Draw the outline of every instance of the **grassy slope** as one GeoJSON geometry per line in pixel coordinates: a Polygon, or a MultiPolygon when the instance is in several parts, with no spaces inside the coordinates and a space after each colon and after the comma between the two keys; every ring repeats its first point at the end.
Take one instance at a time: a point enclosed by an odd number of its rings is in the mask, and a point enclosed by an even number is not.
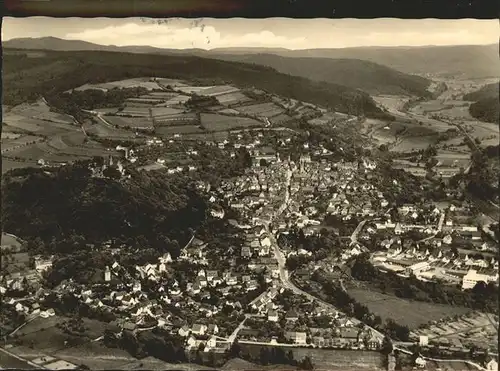
{"type": "Polygon", "coordinates": [[[47,95],[54,94],[88,83],[103,82],[135,77],[149,76],[194,79],[211,84],[230,83],[243,87],[255,87],[279,95],[317,104],[338,111],[357,115],[378,116],[381,112],[368,94],[344,86],[285,75],[267,67],[188,56],[167,56],[91,51],[93,52],[48,52],[46,57],[37,59],[38,63],[32,58],[28,58],[17,55],[5,55],[3,77],[4,87],[4,103],[10,105],[17,104],[41,94],[47,95]]]}

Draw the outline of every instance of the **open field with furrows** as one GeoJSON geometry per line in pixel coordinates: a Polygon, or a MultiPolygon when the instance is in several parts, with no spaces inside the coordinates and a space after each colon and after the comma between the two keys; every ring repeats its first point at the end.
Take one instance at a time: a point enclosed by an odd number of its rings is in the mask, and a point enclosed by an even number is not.
{"type": "Polygon", "coordinates": [[[140,107],[135,107],[127,105],[123,108],[124,109],[116,114],[119,115],[130,116],[139,117],[149,117],[150,115],[150,106],[140,107]]]}
{"type": "Polygon", "coordinates": [[[190,98],[189,96],[180,94],[166,101],[165,105],[168,106],[178,105],[183,104],[189,100],[190,98]]]}
{"type": "Polygon", "coordinates": [[[156,127],[154,132],[158,135],[164,135],[169,136],[177,134],[181,134],[202,133],[206,131],[198,125],[182,125],[178,126],[164,126],[156,127]]]}
{"type": "Polygon", "coordinates": [[[245,103],[250,102],[253,100],[244,94],[240,92],[232,92],[234,93],[224,94],[216,96],[217,99],[222,105],[227,106],[232,106],[245,103]]]}
{"type": "Polygon", "coordinates": [[[204,95],[204,91],[210,89],[214,88],[214,86],[191,86],[187,85],[189,86],[182,86],[174,88],[176,89],[176,90],[186,94],[193,94],[204,95]]]}
{"type": "Polygon", "coordinates": [[[74,120],[70,116],[50,111],[50,109],[45,102],[40,100],[35,103],[27,104],[29,103],[25,103],[11,108],[10,113],[23,116],[24,117],[37,118],[41,120],[57,122],[58,123],[66,123],[71,124],[74,120]]]}
{"type": "Polygon", "coordinates": [[[250,105],[238,107],[237,110],[245,114],[256,116],[262,116],[271,117],[276,116],[281,114],[285,111],[273,103],[262,103],[258,104],[250,105]]]}
{"type": "Polygon", "coordinates": [[[33,133],[41,135],[54,135],[54,134],[70,130],[77,131],[78,127],[73,125],[50,122],[45,121],[38,119],[30,118],[17,115],[13,115],[9,113],[3,117],[3,121],[6,129],[7,130],[33,133]]]}
{"type": "Polygon", "coordinates": [[[102,138],[115,139],[128,139],[135,138],[135,134],[133,132],[111,127],[100,122],[93,124],[87,124],[83,126],[87,134],[93,134],[97,136],[102,138]]]}
{"type": "Polygon", "coordinates": [[[174,98],[179,95],[178,93],[169,91],[163,91],[159,92],[155,91],[156,92],[150,92],[149,94],[140,96],[140,98],[149,98],[166,100],[174,98]]]}
{"type": "Polygon", "coordinates": [[[3,153],[7,153],[13,151],[14,149],[23,147],[37,142],[43,140],[43,138],[41,137],[30,135],[25,135],[27,136],[22,136],[16,139],[6,139],[1,141],[1,152],[3,153]]]}
{"type": "Polygon", "coordinates": [[[220,114],[209,114],[201,113],[201,124],[206,130],[211,131],[221,131],[242,128],[255,127],[264,126],[263,123],[254,119],[241,117],[218,115],[220,114]]]}
{"type": "Polygon", "coordinates": [[[73,90],[80,91],[92,89],[98,89],[106,91],[116,88],[130,88],[141,87],[149,90],[160,89],[159,85],[148,77],[142,78],[136,78],[116,81],[99,84],[86,84],[73,90]]]}
{"type": "Polygon", "coordinates": [[[348,288],[348,294],[361,304],[367,306],[372,313],[381,317],[383,321],[390,318],[402,325],[406,325],[411,329],[418,327],[420,325],[458,314],[459,315],[467,313],[470,309],[461,307],[413,301],[398,298],[395,296],[384,294],[371,290],[363,288],[348,288]]]}
{"type": "Polygon", "coordinates": [[[184,113],[169,115],[171,114],[163,115],[159,115],[154,118],[154,123],[156,127],[165,126],[171,126],[194,125],[198,125],[199,121],[198,117],[196,113],[184,113]]]}
{"type": "Polygon", "coordinates": [[[227,85],[221,85],[219,86],[215,86],[211,88],[203,90],[203,95],[209,96],[213,96],[217,97],[221,95],[226,95],[231,93],[235,93],[240,91],[239,88],[227,85]]]}
{"type": "Polygon", "coordinates": [[[161,78],[156,78],[156,82],[161,85],[167,87],[165,86],[169,85],[172,87],[178,87],[187,86],[187,84],[182,80],[177,79],[161,78]]]}
{"type": "Polygon", "coordinates": [[[113,116],[105,116],[104,119],[112,125],[116,125],[119,127],[142,128],[147,129],[153,129],[153,121],[148,117],[135,117],[113,116]]]}
{"type": "Polygon", "coordinates": [[[424,150],[430,146],[436,144],[437,140],[437,137],[432,135],[427,136],[411,137],[405,137],[401,139],[396,141],[390,148],[391,151],[396,152],[409,152],[421,150],[424,150]]]}
{"type": "Polygon", "coordinates": [[[153,118],[159,117],[160,116],[164,116],[181,114],[185,111],[184,110],[167,107],[156,107],[151,109],[151,114],[153,118]]]}
{"type": "Polygon", "coordinates": [[[114,113],[118,112],[119,107],[112,107],[108,108],[104,108],[94,109],[94,111],[104,115],[107,114],[116,114],[114,113]]]}
{"type": "MultiPolygon", "coordinates": [[[[380,352],[348,350],[339,350],[304,348],[298,348],[287,347],[285,351],[292,350],[295,359],[300,360],[307,356],[310,356],[314,365],[316,370],[344,370],[348,371],[363,370],[384,370],[383,365],[383,356],[380,352]]],[[[245,344],[240,343],[243,352],[248,352],[257,358],[259,358],[261,346],[257,345],[245,344]]]]}

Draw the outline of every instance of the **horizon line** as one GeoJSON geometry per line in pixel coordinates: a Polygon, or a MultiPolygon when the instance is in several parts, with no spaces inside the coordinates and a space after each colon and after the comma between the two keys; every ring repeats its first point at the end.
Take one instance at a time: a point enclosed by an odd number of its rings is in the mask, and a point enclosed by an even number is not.
{"type": "Polygon", "coordinates": [[[126,45],[101,44],[80,39],[66,39],[61,37],[49,36],[44,36],[40,37],[16,37],[2,40],[5,42],[15,40],[38,40],[50,38],[65,41],[83,42],[98,46],[122,48],[133,47],[148,47],[163,50],[201,50],[208,51],[220,49],[237,49],[241,48],[246,49],[280,49],[290,51],[313,50],[345,49],[366,48],[384,48],[388,49],[393,48],[421,48],[444,47],[484,46],[496,45],[495,43],[477,44],[440,44],[410,45],[393,45],[389,46],[385,45],[372,45],[358,46],[336,47],[304,48],[293,49],[279,46],[235,46],[206,48],[201,47],[181,48],[174,48],[160,47],[147,44],[141,45],[134,44],[126,45]]]}

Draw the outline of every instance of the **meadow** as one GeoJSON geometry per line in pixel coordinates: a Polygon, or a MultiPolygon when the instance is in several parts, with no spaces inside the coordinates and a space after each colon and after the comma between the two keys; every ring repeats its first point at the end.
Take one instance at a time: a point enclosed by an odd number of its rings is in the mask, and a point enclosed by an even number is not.
{"type": "Polygon", "coordinates": [[[418,326],[450,316],[465,314],[471,310],[466,308],[448,305],[430,303],[413,301],[398,298],[395,296],[384,294],[372,290],[361,288],[348,288],[348,294],[361,304],[367,306],[372,313],[381,317],[383,321],[390,318],[402,325],[406,325],[411,329],[417,328],[418,326]]]}
{"type": "Polygon", "coordinates": [[[264,124],[254,119],[242,117],[228,116],[217,114],[209,114],[201,113],[201,124],[206,130],[211,131],[221,131],[242,128],[256,127],[260,126],[264,126],[264,124]]]}
{"type": "Polygon", "coordinates": [[[111,124],[120,127],[140,128],[143,129],[153,129],[153,122],[150,118],[145,116],[143,117],[135,117],[113,116],[105,116],[105,120],[111,124]]]}
{"type": "Polygon", "coordinates": [[[271,117],[276,116],[281,114],[285,111],[273,103],[261,103],[259,104],[250,105],[242,106],[237,108],[238,111],[244,114],[259,116],[264,116],[271,117]]]}

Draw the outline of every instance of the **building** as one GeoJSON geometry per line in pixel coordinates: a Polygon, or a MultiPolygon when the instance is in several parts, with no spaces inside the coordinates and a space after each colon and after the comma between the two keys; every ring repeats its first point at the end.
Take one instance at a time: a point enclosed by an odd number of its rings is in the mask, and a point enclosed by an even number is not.
{"type": "Polygon", "coordinates": [[[486,283],[498,281],[499,276],[497,272],[496,275],[481,274],[476,272],[478,271],[472,269],[467,272],[467,273],[463,278],[462,285],[462,289],[464,290],[473,288],[478,282],[484,282],[486,283]]]}
{"type": "Polygon", "coordinates": [[[406,274],[410,275],[413,274],[417,274],[423,271],[430,269],[430,264],[427,262],[420,262],[415,264],[414,264],[406,268],[406,274]]]}

